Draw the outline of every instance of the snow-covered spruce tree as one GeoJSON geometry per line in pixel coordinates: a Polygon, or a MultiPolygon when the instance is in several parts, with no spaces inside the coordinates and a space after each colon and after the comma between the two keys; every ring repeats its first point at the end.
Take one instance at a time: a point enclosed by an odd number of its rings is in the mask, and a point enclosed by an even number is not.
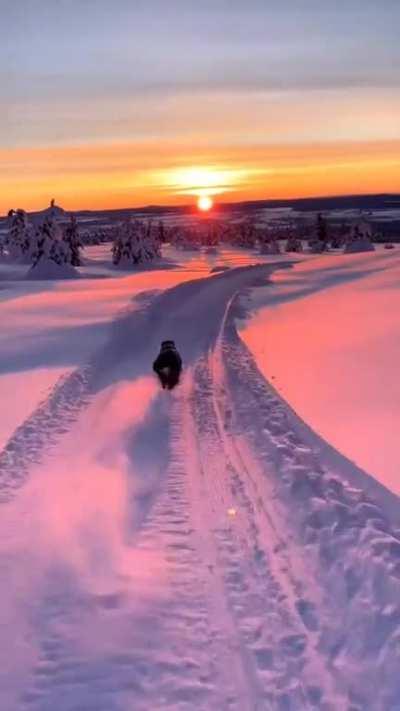
{"type": "Polygon", "coordinates": [[[113,242],[112,253],[114,265],[132,264],[133,260],[131,256],[131,238],[132,224],[129,219],[119,226],[113,242]]]}
{"type": "Polygon", "coordinates": [[[260,244],[260,254],[265,255],[275,255],[281,253],[280,244],[275,238],[271,238],[267,241],[265,241],[260,244]]]}
{"type": "Polygon", "coordinates": [[[161,220],[159,220],[157,228],[158,232],[158,237],[160,244],[164,244],[167,240],[167,232],[165,228],[164,222],[161,220]]]}
{"type": "Polygon", "coordinates": [[[288,236],[285,246],[285,251],[288,252],[293,252],[298,253],[303,252],[303,246],[302,242],[296,235],[292,234],[288,236]]]}
{"type": "Polygon", "coordinates": [[[336,227],[331,235],[330,240],[330,245],[332,249],[338,249],[343,248],[345,243],[348,232],[348,226],[344,223],[340,224],[342,225],[336,227]]]}
{"type": "Polygon", "coordinates": [[[227,222],[222,222],[221,227],[220,242],[226,244],[233,244],[235,241],[235,230],[233,226],[227,222]]]}
{"type": "Polygon", "coordinates": [[[70,256],[70,261],[69,263],[73,266],[81,266],[81,258],[80,251],[82,244],[80,239],[77,221],[74,215],[71,215],[70,223],[65,228],[63,236],[63,240],[69,248],[70,256]]]}
{"type": "Polygon", "coordinates": [[[112,251],[114,264],[120,266],[127,266],[141,264],[161,256],[161,246],[158,233],[153,228],[150,222],[146,224],[142,222],[127,220],[120,225],[114,242],[112,251]]]}
{"type": "Polygon", "coordinates": [[[34,267],[43,259],[49,258],[53,242],[55,238],[54,234],[55,230],[53,221],[49,218],[45,218],[42,224],[37,227],[33,240],[32,265],[34,267]]]}
{"type": "Polygon", "coordinates": [[[42,223],[36,229],[33,240],[32,265],[27,274],[27,278],[32,279],[55,279],[76,278],[80,275],[71,263],[71,252],[69,246],[62,238],[62,234],[59,226],[56,221],[51,215],[47,215],[42,223]]]}
{"type": "Polygon", "coordinates": [[[147,258],[149,259],[160,258],[162,255],[161,248],[162,242],[161,237],[161,233],[158,227],[154,226],[150,220],[147,224],[142,223],[142,228],[145,233],[145,242],[147,253],[147,258]]]}
{"type": "Polygon", "coordinates": [[[236,233],[236,237],[235,241],[238,246],[248,248],[252,248],[255,246],[256,238],[256,232],[254,223],[251,219],[247,219],[237,225],[236,233]]]}
{"type": "Polygon", "coordinates": [[[219,244],[220,238],[220,228],[218,224],[214,221],[208,221],[200,226],[200,241],[203,246],[211,248],[211,247],[215,248],[219,244]]]}
{"type": "Polygon", "coordinates": [[[200,235],[199,231],[192,228],[186,228],[178,227],[173,230],[170,237],[171,243],[176,248],[185,251],[196,251],[199,249],[200,239],[200,235]]]}
{"type": "Polygon", "coordinates": [[[365,222],[364,220],[360,220],[352,225],[348,238],[347,238],[344,250],[345,253],[351,253],[375,251],[375,248],[372,242],[372,229],[369,223],[365,222]]]}
{"type": "Polygon", "coordinates": [[[269,255],[280,254],[281,251],[280,246],[275,234],[269,228],[265,228],[260,230],[258,234],[259,249],[259,253],[265,255],[269,255]]]}
{"type": "Polygon", "coordinates": [[[32,242],[32,237],[33,231],[28,219],[27,213],[21,209],[11,210],[8,214],[9,227],[8,234],[5,239],[4,248],[8,258],[12,261],[27,263],[31,262],[32,242]]]}
{"type": "Polygon", "coordinates": [[[309,239],[309,247],[311,252],[316,253],[322,253],[328,250],[328,232],[327,223],[325,219],[321,213],[317,215],[317,220],[313,236],[309,239]]]}
{"type": "Polygon", "coordinates": [[[254,248],[256,243],[257,235],[254,223],[250,218],[244,225],[244,230],[242,233],[242,243],[246,246],[250,248],[254,248]]]}

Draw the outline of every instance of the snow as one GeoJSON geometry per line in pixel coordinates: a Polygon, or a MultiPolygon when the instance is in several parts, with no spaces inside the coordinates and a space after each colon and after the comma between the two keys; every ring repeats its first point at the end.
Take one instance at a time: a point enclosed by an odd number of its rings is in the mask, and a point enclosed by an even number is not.
{"type": "Polygon", "coordinates": [[[362,255],[266,257],[240,250],[219,247],[217,255],[166,249],[165,268],[119,273],[108,266],[103,246],[84,251],[91,261],[79,269],[81,279],[49,282],[4,281],[0,307],[7,332],[0,332],[0,395],[23,387],[30,394],[20,412],[3,412],[8,440],[0,453],[0,566],[2,571],[0,669],[0,708],[9,711],[145,711],[160,709],[212,711],[394,710],[400,705],[400,686],[397,672],[400,626],[399,499],[331,448],[304,424],[282,396],[283,382],[300,366],[304,332],[292,317],[293,338],[278,339],[280,359],[287,363],[279,394],[270,383],[268,347],[267,380],[254,343],[249,351],[244,341],[253,330],[257,344],[267,343],[265,325],[279,310],[302,304],[307,315],[307,300],[326,296],[325,309],[313,304],[315,352],[333,347],[322,324],[339,325],[346,316],[347,335],[338,344],[349,349],[346,364],[370,347],[361,318],[375,310],[385,318],[372,318],[373,348],[382,341],[394,357],[396,336],[389,307],[398,292],[398,261],[394,252],[362,255]],[[164,338],[173,338],[184,356],[182,384],[170,393],[161,390],[151,371],[152,360],[164,338]]]}
{"type": "Polygon", "coordinates": [[[67,263],[59,264],[51,259],[42,259],[38,263],[30,268],[27,273],[26,278],[34,280],[49,280],[70,279],[79,278],[79,273],[76,268],[67,263]]]}
{"type": "Polygon", "coordinates": [[[267,378],[271,380],[300,416],[330,443],[396,493],[400,494],[400,453],[395,422],[400,420],[400,385],[397,366],[400,361],[400,324],[395,314],[400,310],[400,259],[396,251],[388,254],[381,251],[377,255],[327,256],[297,264],[292,270],[277,273],[273,278],[274,289],[257,290],[252,301],[258,311],[241,332],[242,338],[255,355],[258,365],[267,378]]]}
{"type": "Polygon", "coordinates": [[[7,403],[7,417],[3,412],[0,422],[0,447],[3,447],[16,428],[33,412],[38,402],[45,398],[61,376],[69,373],[68,369],[63,369],[54,368],[50,370],[45,368],[0,375],[0,390],[3,403],[7,403]]]}
{"type": "Polygon", "coordinates": [[[349,243],[345,245],[345,253],[358,253],[375,251],[374,245],[367,239],[360,237],[362,238],[356,239],[349,243]]]}

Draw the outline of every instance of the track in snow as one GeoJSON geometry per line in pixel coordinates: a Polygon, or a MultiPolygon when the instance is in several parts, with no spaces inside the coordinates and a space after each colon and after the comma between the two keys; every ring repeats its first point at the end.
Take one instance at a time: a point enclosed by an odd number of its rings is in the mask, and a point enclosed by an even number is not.
{"type": "MultiPolygon", "coordinates": [[[[42,579],[30,631],[37,658],[28,676],[20,679],[19,711],[106,711],[164,709],[211,711],[394,710],[397,697],[396,681],[386,681],[400,627],[396,604],[399,542],[381,510],[359,490],[352,489],[327,470],[296,429],[283,403],[264,381],[234,328],[238,293],[269,276],[271,266],[238,269],[214,278],[181,285],[155,298],[143,310],[118,322],[109,346],[94,359],[83,382],[78,372],[62,383],[12,440],[17,456],[2,458],[10,490],[14,475],[20,486],[39,461],[52,467],[63,452],[62,437],[73,438],[90,410],[89,433],[94,442],[99,431],[107,438],[107,414],[117,397],[145,373],[161,338],[175,337],[187,361],[182,384],[172,393],[157,393],[143,421],[118,435],[118,451],[112,453],[110,470],[120,469],[125,482],[124,525],[117,521],[119,542],[129,559],[128,573],[111,573],[104,591],[94,590],[72,565],[49,566],[42,579]],[[370,593],[384,560],[392,574],[390,585],[370,593]],[[373,686],[386,683],[385,706],[374,704],[373,686]],[[379,547],[377,564],[367,557],[374,546],[379,547]],[[100,399],[104,388],[109,394],[108,406],[100,399]],[[374,602],[366,611],[365,600],[374,602]],[[136,474],[144,480],[137,486],[136,474]]],[[[116,444],[101,442],[101,457],[116,444]]],[[[79,468],[79,456],[70,465],[79,468]]],[[[101,458],[95,449],[92,460],[101,458]]]]}

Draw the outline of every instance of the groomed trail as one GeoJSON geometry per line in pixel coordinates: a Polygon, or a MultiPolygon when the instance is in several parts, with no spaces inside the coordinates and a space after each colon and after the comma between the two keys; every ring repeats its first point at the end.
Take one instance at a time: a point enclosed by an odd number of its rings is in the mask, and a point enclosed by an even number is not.
{"type": "Polygon", "coordinates": [[[265,283],[272,271],[288,264],[238,268],[143,297],[139,308],[116,321],[110,341],[88,366],[63,379],[36,412],[16,432],[0,455],[3,519],[0,525],[2,579],[6,591],[1,614],[14,620],[21,643],[10,641],[1,664],[2,709],[25,711],[153,711],[160,709],[211,711],[366,711],[400,709],[400,684],[397,673],[400,650],[400,535],[381,506],[364,489],[345,482],[338,455],[333,472],[292,412],[260,374],[253,359],[236,333],[235,320],[242,312],[241,299],[246,290],[265,283]],[[174,337],[186,363],[181,384],[172,393],[162,392],[148,371],[161,339],[174,337]]]}

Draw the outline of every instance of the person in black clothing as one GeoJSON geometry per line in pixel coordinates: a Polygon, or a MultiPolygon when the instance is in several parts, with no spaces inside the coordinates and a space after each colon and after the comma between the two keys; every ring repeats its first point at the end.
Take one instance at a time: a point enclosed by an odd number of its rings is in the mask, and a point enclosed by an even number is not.
{"type": "Polygon", "coordinates": [[[177,350],[173,340],[167,340],[162,342],[160,352],[153,364],[153,369],[157,374],[160,380],[163,389],[172,389],[178,384],[182,368],[182,360],[177,350]]]}

